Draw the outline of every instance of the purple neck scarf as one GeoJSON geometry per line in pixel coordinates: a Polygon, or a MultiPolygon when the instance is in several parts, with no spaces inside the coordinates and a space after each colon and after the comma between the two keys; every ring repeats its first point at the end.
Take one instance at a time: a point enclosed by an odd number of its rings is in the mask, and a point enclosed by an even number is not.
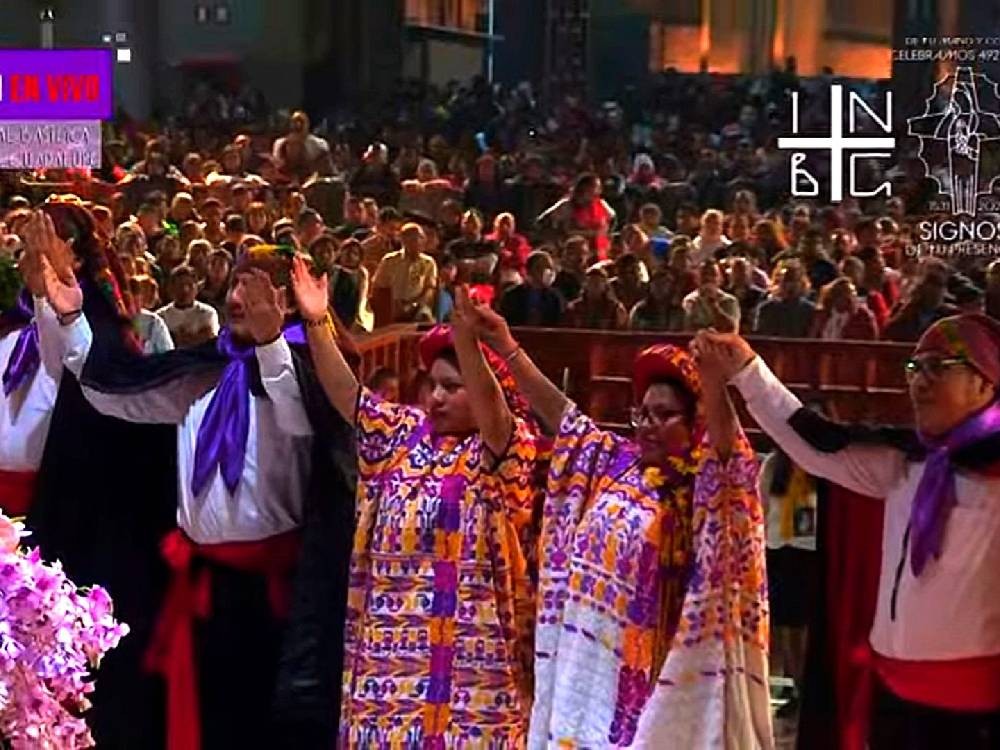
{"type": "Polygon", "coordinates": [[[16,306],[7,314],[14,321],[25,325],[19,334],[2,377],[3,392],[5,397],[8,397],[15,391],[30,380],[40,366],[40,357],[37,325],[34,319],[34,311],[30,295],[26,289],[17,297],[16,306]]]}
{"type": "MultiPolygon", "coordinates": [[[[254,346],[242,346],[233,341],[230,328],[222,328],[217,341],[218,351],[229,359],[198,431],[191,488],[196,497],[207,487],[218,467],[230,496],[235,492],[243,472],[250,421],[250,392],[251,364],[255,354],[254,346]]],[[[306,341],[305,331],[300,323],[285,328],[283,335],[289,343],[303,345],[306,341]]]]}
{"type": "Polygon", "coordinates": [[[929,451],[911,510],[910,525],[912,541],[910,559],[913,575],[919,576],[929,560],[940,556],[944,531],[950,511],[957,504],[954,467],[951,460],[955,452],[1000,431],[1000,402],[996,402],[957,426],[944,437],[933,439],[920,435],[921,441],[929,451]]]}

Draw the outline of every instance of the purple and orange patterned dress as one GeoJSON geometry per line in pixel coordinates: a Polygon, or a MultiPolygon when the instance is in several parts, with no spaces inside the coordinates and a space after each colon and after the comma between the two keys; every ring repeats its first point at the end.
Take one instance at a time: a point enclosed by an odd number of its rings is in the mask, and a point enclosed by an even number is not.
{"type": "Polygon", "coordinates": [[[357,411],[359,467],[357,525],[351,563],[340,738],[342,747],[369,750],[513,750],[524,747],[531,704],[531,622],[534,600],[522,542],[531,520],[536,436],[529,426],[518,419],[507,452],[495,461],[477,433],[464,437],[434,435],[424,411],[387,402],[362,388],[357,411]]]}
{"type": "MultiPolygon", "coordinates": [[[[720,719],[712,715],[729,692],[727,670],[735,665],[724,648],[726,639],[752,642],[756,654],[765,654],[767,641],[766,584],[763,574],[763,517],[755,498],[756,457],[742,438],[724,468],[706,439],[698,442],[687,455],[674,457],[664,469],[642,469],[638,447],[629,439],[604,431],[572,404],[567,408],[553,450],[541,530],[534,702],[528,747],[532,750],[575,750],[629,747],[702,749],[728,747],[714,740],[735,714],[723,705],[720,719]],[[663,679],[677,673],[683,707],[702,714],[691,723],[671,706],[660,710],[663,679]],[[698,736],[698,723],[711,723],[709,741],[698,736]],[[677,719],[667,723],[665,737],[661,720],[666,713],[677,719]],[[705,636],[713,642],[711,648],[701,648],[705,636]]],[[[766,666],[755,655],[750,661],[751,679],[762,680],[749,702],[767,707],[766,666]]],[[[740,721],[758,722],[744,706],[736,706],[740,721]]],[[[771,729],[765,715],[762,736],[771,729]]],[[[741,665],[740,680],[749,672],[741,665]]],[[[767,744],[746,744],[747,750],[767,744]]]]}

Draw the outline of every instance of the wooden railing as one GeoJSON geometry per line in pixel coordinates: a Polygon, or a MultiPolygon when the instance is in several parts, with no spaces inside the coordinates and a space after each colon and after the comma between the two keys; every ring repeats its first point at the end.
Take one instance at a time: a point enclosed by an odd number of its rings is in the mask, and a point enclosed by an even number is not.
{"type": "MultiPolygon", "coordinates": [[[[844,421],[868,421],[899,425],[912,423],[903,365],[913,345],[884,342],[839,342],[750,337],[749,342],[775,372],[805,403],[822,402],[828,415],[844,421]]],[[[560,329],[517,329],[514,334],[539,368],[600,423],[624,427],[632,400],[631,367],[637,353],[653,343],[669,343],[686,347],[692,336],[685,334],[642,334],[560,329]]],[[[416,344],[422,332],[415,326],[400,325],[388,327],[358,341],[364,354],[366,376],[379,366],[390,366],[400,374],[405,394],[419,366],[416,344]]],[[[739,403],[746,426],[754,425],[739,403]]]]}

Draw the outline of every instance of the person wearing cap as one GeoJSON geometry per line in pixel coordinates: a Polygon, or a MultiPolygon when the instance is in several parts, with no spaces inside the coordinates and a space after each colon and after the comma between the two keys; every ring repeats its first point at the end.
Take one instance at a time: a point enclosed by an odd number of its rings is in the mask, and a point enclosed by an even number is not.
{"type": "Polygon", "coordinates": [[[538,589],[538,622],[535,635],[535,693],[528,748],[587,747],[695,748],[724,746],[749,750],[773,747],[767,688],[768,623],[764,563],[763,513],[756,490],[757,464],[721,381],[685,351],[669,345],[652,346],[637,357],[632,368],[636,402],[631,414],[634,438],[602,429],[542,374],[520,347],[502,318],[482,305],[475,307],[477,336],[507,360],[520,390],[546,431],[556,436],[542,511],[538,589]]]}
{"type": "MultiPolygon", "coordinates": [[[[127,422],[176,425],[176,529],[164,541],[161,549],[173,575],[146,657],[146,668],[166,681],[166,737],[168,750],[268,748],[283,744],[271,710],[282,633],[291,602],[291,580],[299,555],[299,533],[314,471],[342,492],[345,485],[328,452],[313,450],[313,438],[325,416],[322,402],[309,403],[314,374],[304,350],[305,334],[287,290],[292,252],[277,246],[256,246],[239,259],[228,301],[229,321],[217,338],[196,349],[139,357],[113,349],[93,331],[81,307],[82,290],[73,278],[68,253],[54,245],[46,249],[45,292],[59,321],[40,328],[41,341],[54,340],[62,347],[64,363],[80,383],[85,397],[98,412],[127,422]]],[[[172,455],[156,458],[173,466],[172,455]]]]}
{"type": "MultiPolygon", "coordinates": [[[[906,368],[915,426],[914,431],[875,430],[826,422],[812,414],[774,375],[746,342],[737,336],[703,333],[698,337],[704,359],[739,389],[754,420],[790,458],[807,472],[883,504],[880,577],[868,652],[842,656],[874,672],[874,700],[867,746],[873,750],[955,747],[976,750],[1000,746],[1000,548],[1000,408],[996,397],[1000,376],[1000,324],[981,314],[966,314],[937,321],[923,334],[906,368]]],[[[836,727],[864,725],[864,709],[852,694],[853,708],[845,708],[836,727]]],[[[864,731],[851,743],[841,747],[864,747],[864,731]]],[[[861,605],[845,599],[844,608],[862,612],[861,605]]],[[[849,546],[860,536],[838,540],[849,546]]]]}
{"type": "Polygon", "coordinates": [[[538,431],[501,358],[478,343],[472,329],[468,290],[458,292],[451,328],[437,326],[420,339],[419,356],[432,384],[428,410],[385,401],[358,381],[339,352],[333,330],[320,324],[327,316],[327,278],[316,279],[297,261],[293,280],[298,306],[309,323],[309,344],[328,400],[347,422],[355,425],[358,459],[357,518],[350,572],[339,748],[523,748],[531,702],[530,634],[535,602],[525,560],[532,548],[530,529],[535,491],[532,479],[537,450],[538,431]]]}

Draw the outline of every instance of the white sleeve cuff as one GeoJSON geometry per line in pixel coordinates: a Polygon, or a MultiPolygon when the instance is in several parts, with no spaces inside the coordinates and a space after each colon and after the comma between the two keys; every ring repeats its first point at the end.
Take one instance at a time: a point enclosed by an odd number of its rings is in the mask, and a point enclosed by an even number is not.
{"type": "Polygon", "coordinates": [[[760,357],[756,356],[753,360],[731,379],[731,384],[737,388],[749,406],[766,404],[766,413],[779,420],[785,421],[803,406],[798,398],[786,388],[760,357]]]}
{"type": "Polygon", "coordinates": [[[286,371],[294,369],[292,354],[287,342],[283,335],[273,342],[265,345],[256,347],[256,355],[259,365],[262,379],[277,379],[286,371]]]}
{"type": "Polygon", "coordinates": [[[65,366],[80,378],[92,344],[93,334],[85,315],[81,313],[74,322],[68,325],[57,324],[56,329],[63,345],[65,366]]]}

